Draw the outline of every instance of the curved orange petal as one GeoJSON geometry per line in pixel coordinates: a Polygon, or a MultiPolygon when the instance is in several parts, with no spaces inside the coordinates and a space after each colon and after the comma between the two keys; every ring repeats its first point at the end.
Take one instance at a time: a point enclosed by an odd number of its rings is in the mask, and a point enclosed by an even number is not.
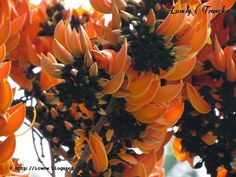
{"type": "Polygon", "coordinates": [[[177,97],[180,93],[183,87],[183,83],[182,80],[179,84],[175,84],[163,86],[160,87],[156,95],[152,101],[152,103],[165,103],[172,100],[177,97]]]}
{"type": "Polygon", "coordinates": [[[173,135],[173,131],[169,131],[169,133],[168,131],[163,142],[163,146],[167,144],[169,142],[173,135]]]}
{"type": "Polygon", "coordinates": [[[26,112],[26,108],[25,104],[20,103],[16,105],[15,105],[8,110],[9,116],[7,118],[7,122],[5,126],[1,129],[0,130],[0,135],[2,136],[6,136],[12,134],[19,129],[23,122],[25,117],[26,112]]]}
{"type": "Polygon", "coordinates": [[[61,72],[62,67],[64,67],[63,65],[57,64],[56,60],[54,56],[52,54],[48,53],[47,57],[43,54],[41,54],[41,65],[43,72],[44,70],[46,74],[47,73],[50,77],[59,78],[61,77],[62,71],[61,72]]]}
{"type": "Polygon", "coordinates": [[[137,164],[130,170],[129,175],[128,177],[132,177],[136,176],[141,177],[148,177],[147,174],[145,167],[145,165],[141,162],[140,162],[137,164]]]}
{"type": "Polygon", "coordinates": [[[149,104],[147,105],[142,108],[138,110],[133,112],[134,117],[138,120],[143,123],[149,123],[153,122],[159,118],[166,109],[167,108],[161,105],[149,104]]]}
{"type": "Polygon", "coordinates": [[[28,58],[28,59],[30,62],[32,64],[36,66],[40,66],[40,60],[39,56],[38,56],[36,51],[33,45],[29,36],[27,36],[26,39],[26,50],[28,58]]]}
{"type": "Polygon", "coordinates": [[[169,81],[179,80],[185,78],[193,69],[196,63],[197,58],[195,57],[192,58],[192,59],[185,61],[181,61],[177,63],[175,68],[171,71],[170,70],[170,74],[164,79],[171,80],[169,81]]]}
{"type": "Polygon", "coordinates": [[[100,66],[106,70],[104,71],[108,71],[108,73],[111,73],[111,71],[110,71],[112,66],[113,58],[114,57],[111,52],[111,50],[103,50],[102,52],[95,50],[91,50],[91,52],[94,58],[100,66]]]}
{"type": "Polygon", "coordinates": [[[6,125],[7,119],[7,118],[6,114],[1,113],[0,118],[0,128],[2,128],[6,125]]]}
{"type": "Polygon", "coordinates": [[[79,30],[79,34],[81,46],[83,53],[87,53],[85,52],[92,50],[92,45],[88,35],[87,34],[87,33],[82,25],[80,25],[79,30]]]}
{"type": "Polygon", "coordinates": [[[139,162],[137,160],[133,155],[125,153],[118,153],[118,156],[123,160],[131,164],[136,164],[139,162]]]}
{"type": "Polygon", "coordinates": [[[46,50],[48,53],[48,51],[50,52],[54,51],[52,49],[53,38],[50,36],[41,36],[37,38],[39,39],[35,45],[38,46],[40,46],[36,48],[40,51],[46,50]]]}
{"type": "Polygon", "coordinates": [[[162,147],[162,143],[161,142],[157,143],[148,143],[137,140],[133,140],[132,142],[132,146],[135,148],[139,148],[143,153],[147,154],[151,152],[153,150],[157,151],[162,147]]]}
{"type": "Polygon", "coordinates": [[[72,37],[72,31],[70,23],[67,22],[66,24],[65,31],[64,36],[65,34],[65,46],[64,46],[69,52],[73,54],[72,47],[72,41],[71,43],[72,37]]]}
{"type": "Polygon", "coordinates": [[[140,107],[150,103],[153,99],[157,93],[160,85],[160,80],[155,80],[157,81],[154,81],[147,92],[143,95],[139,97],[128,97],[130,96],[125,97],[125,100],[129,103],[135,105],[140,106],[140,107]]]}
{"type": "Polygon", "coordinates": [[[9,61],[7,62],[0,63],[0,80],[4,79],[2,78],[7,78],[10,72],[11,66],[11,62],[9,61]]]}
{"type": "Polygon", "coordinates": [[[110,159],[109,162],[109,164],[116,166],[117,165],[123,162],[119,159],[110,159]]]}
{"type": "Polygon", "coordinates": [[[159,128],[158,126],[158,128],[154,126],[151,126],[147,127],[147,128],[145,132],[147,133],[147,135],[144,139],[145,140],[147,136],[152,137],[156,139],[157,141],[162,142],[164,139],[165,141],[165,138],[167,134],[166,128],[159,128]]]}
{"type": "Polygon", "coordinates": [[[10,20],[8,18],[1,27],[0,25],[0,46],[2,45],[7,41],[10,34],[11,28],[10,20]]]}
{"type": "Polygon", "coordinates": [[[55,28],[54,34],[54,38],[63,46],[67,46],[65,44],[65,35],[62,34],[65,34],[65,24],[63,20],[61,20],[57,25],[55,28]]]}
{"type": "Polygon", "coordinates": [[[227,80],[234,82],[236,79],[236,66],[234,60],[233,62],[233,58],[229,58],[231,59],[229,60],[227,66],[227,70],[226,77],[227,75],[227,80]]]}
{"type": "MultiPolygon", "coordinates": [[[[205,46],[203,45],[205,45],[210,34],[208,30],[209,30],[207,22],[203,20],[203,22],[201,22],[205,25],[198,31],[197,32],[190,43],[189,44],[191,47],[192,45],[192,50],[189,52],[193,53],[197,52],[205,46]]],[[[207,18],[206,16],[205,18],[207,18]]]]}
{"type": "Polygon", "coordinates": [[[234,5],[235,1],[236,0],[222,0],[222,5],[220,6],[224,7],[225,5],[225,9],[229,10],[227,9],[229,9],[234,5]]]}
{"type": "Polygon", "coordinates": [[[0,3],[0,13],[1,11],[0,16],[1,21],[2,19],[5,20],[8,18],[9,18],[11,11],[11,6],[10,1],[6,0],[1,0],[0,3]]]}
{"type": "Polygon", "coordinates": [[[170,13],[163,21],[156,31],[156,33],[160,33],[159,34],[163,33],[165,29],[169,26],[171,22],[171,18],[173,18],[173,15],[172,17],[170,13]]]}
{"type": "Polygon", "coordinates": [[[122,71],[123,73],[126,64],[127,56],[127,40],[125,40],[120,50],[113,59],[111,69],[112,67],[112,69],[110,74],[116,76],[120,74],[122,71]]]}
{"type": "Polygon", "coordinates": [[[21,0],[21,2],[20,3],[16,3],[16,0],[15,3],[15,7],[18,14],[20,15],[24,14],[24,13],[29,11],[30,5],[29,1],[27,0],[21,0]]]}
{"type": "Polygon", "coordinates": [[[192,105],[198,112],[203,113],[208,113],[211,109],[211,105],[204,100],[204,99],[190,83],[187,83],[186,87],[188,98],[192,105]]]}
{"type": "Polygon", "coordinates": [[[84,103],[80,103],[79,106],[80,111],[85,114],[86,114],[86,116],[90,118],[91,117],[93,117],[93,113],[88,109],[84,103]]]}
{"type": "Polygon", "coordinates": [[[127,90],[128,91],[130,92],[130,96],[132,97],[136,97],[141,96],[147,92],[151,85],[154,79],[154,75],[153,73],[149,71],[149,72],[144,73],[142,74],[135,80],[130,83],[129,86],[127,90]]]}
{"type": "Polygon", "coordinates": [[[112,6],[112,22],[111,20],[112,24],[112,28],[113,30],[118,29],[120,28],[121,24],[121,19],[120,15],[119,10],[116,4],[114,3],[112,6]]]}
{"type": "MultiPolygon", "coordinates": [[[[171,12],[168,16],[160,26],[157,31],[159,34],[168,35],[174,35],[180,31],[184,26],[187,20],[187,14],[185,13],[171,14],[171,12]]],[[[181,3],[181,1],[178,1],[173,9],[173,11],[181,9],[186,9],[185,5],[184,8],[181,3]]]]}
{"type": "Polygon", "coordinates": [[[58,60],[62,62],[62,63],[69,64],[73,63],[74,62],[74,58],[73,57],[67,49],[55,39],[53,41],[53,50],[54,54],[58,60]]]}
{"type": "Polygon", "coordinates": [[[157,158],[156,153],[153,149],[151,152],[147,154],[143,154],[139,156],[138,155],[138,159],[137,157],[138,161],[143,163],[147,174],[147,176],[149,176],[155,167],[156,162],[157,158]]]}
{"type": "Polygon", "coordinates": [[[15,35],[20,31],[24,24],[26,17],[26,13],[24,13],[24,14],[16,18],[12,21],[11,22],[11,31],[10,36],[14,36],[15,35]]]}
{"type": "Polygon", "coordinates": [[[197,25],[191,26],[190,27],[190,23],[189,26],[186,27],[181,33],[177,35],[177,39],[178,39],[176,43],[178,45],[185,45],[189,44],[189,41],[192,41],[197,31],[197,25]]]}
{"type": "Polygon", "coordinates": [[[30,80],[27,78],[26,77],[24,73],[15,65],[12,65],[10,75],[13,80],[23,88],[29,91],[32,89],[32,80],[30,80]]]}
{"type": "Polygon", "coordinates": [[[208,145],[212,145],[216,143],[217,138],[218,137],[212,134],[206,134],[202,136],[201,139],[202,141],[208,145]]]}
{"type": "Polygon", "coordinates": [[[125,109],[129,112],[133,112],[138,110],[142,108],[142,106],[137,105],[133,105],[127,102],[125,105],[125,109]]]}
{"type": "Polygon", "coordinates": [[[156,153],[156,158],[157,156],[156,162],[157,160],[156,165],[159,163],[160,163],[160,166],[163,165],[164,162],[160,162],[163,161],[164,161],[164,153],[165,149],[164,148],[164,144],[156,153]]]}
{"type": "Polygon", "coordinates": [[[149,135],[148,135],[144,137],[146,138],[143,139],[143,142],[148,143],[152,143],[150,144],[155,143],[163,143],[154,137],[149,135]]]}
{"type": "Polygon", "coordinates": [[[155,13],[153,9],[150,9],[147,16],[147,23],[149,27],[153,27],[156,23],[156,18],[155,13]]]}
{"type": "Polygon", "coordinates": [[[68,41],[71,43],[71,47],[72,53],[74,56],[79,57],[82,55],[82,49],[80,41],[79,36],[75,29],[73,29],[71,37],[71,41],[68,41]]]}
{"type": "Polygon", "coordinates": [[[226,177],[228,172],[225,168],[221,167],[217,170],[217,177],[226,177]]]}
{"type": "Polygon", "coordinates": [[[11,104],[13,97],[12,89],[11,88],[9,82],[5,79],[1,80],[0,81],[0,94],[1,92],[0,97],[1,102],[0,105],[0,112],[5,112],[6,110],[11,104]]]}
{"type": "Polygon", "coordinates": [[[12,51],[17,47],[20,42],[20,33],[18,33],[15,35],[10,37],[6,43],[6,45],[5,43],[7,51],[12,51]]]}
{"type": "Polygon", "coordinates": [[[84,24],[85,31],[86,31],[90,39],[97,38],[98,36],[94,28],[94,26],[92,20],[88,20],[90,21],[86,22],[86,24],[84,24]]]}
{"type": "Polygon", "coordinates": [[[40,77],[40,89],[43,90],[47,90],[54,86],[55,86],[63,82],[63,80],[61,79],[54,78],[49,76],[45,71],[41,70],[40,77]]]}
{"type": "Polygon", "coordinates": [[[122,73],[116,77],[111,79],[104,87],[103,85],[103,92],[107,94],[112,94],[118,91],[120,88],[123,82],[125,76],[125,72],[122,73]]]}
{"type": "Polygon", "coordinates": [[[0,163],[2,163],[10,159],[14,152],[16,144],[15,137],[14,135],[11,135],[6,138],[8,139],[6,139],[2,142],[0,144],[0,155],[1,153],[0,159],[0,163]]]}
{"type": "Polygon", "coordinates": [[[111,4],[111,0],[98,0],[100,1],[96,0],[90,0],[90,4],[91,4],[93,8],[99,12],[104,14],[111,13],[112,6],[111,4]]]}
{"type": "Polygon", "coordinates": [[[113,33],[111,28],[104,26],[100,27],[102,28],[102,33],[104,37],[104,40],[106,40],[113,44],[113,45],[117,45],[118,35],[117,35],[113,33]]]}
{"type": "Polygon", "coordinates": [[[225,61],[224,52],[220,45],[219,41],[216,35],[215,34],[214,43],[214,52],[208,55],[208,59],[209,57],[214,67],[218,70],[224,72],[226,68],[226,64],[227,62],[225,61]]]}
{"type": "Polygon", "coordinates": [[[177,160],[181,161],[182,162],[186,160],[187,153],[183,151],[181,143],[182,139],[178,138],[175,138],[173,142],[173,152],[177,160]]]}
{"type": "Polygon", "coordinates": [[[132,82],[138,78],[139,74],[138,72],[130,68],[126,71],[126,76],[127,78],[123,84],[122,87],[123,90],[127,90],[132,82]]]}
{"type": "Polygon", "coordinates": [[[231,56],[232,57],[233,56],[236,50],[236,46],[228,46],[224,48],[224,54],[225,60],[225,64],[226,66],[228,62],[231,56]]]}
{"type": "Polygon", "coordinates": [[[5,44],[1,44],[3,45],[0,45],[0,62],[1,62],[5,59],[6,53],[6,48],[5,44]]]}
{"type": "Polygon", "coordinates": [[[114,97],[119,98],[123,98],[129,96],[129,93],[125,91],[119,90],[113,94],[114,97]]]}
{"type": "MultiPolygon", "coordinates": [[[[162,34],[167,36],[168,35],[174,35],[180,31],[184,26],[186,24],[187,18],[187,14],[185,13],[180,13],[176,14],[171,14],[173,17],[171,19],[170,25],[166,28],[162,34]]],[[[181,4],[178,8],[178,4],[177,7],[176,5],[177,9],[180,9],[181,8],[181,4]]],[[[186,9],[186,7],[182,7],[182,9],[186,9]]],[[[181,1],[177,1],[179,2],[181,1]]],[[[179,4],[181,3],[177,3],[179,4]]]]}
{"type": "Polygon", "coordinates": [[[11,162],[11,160],[8,160],[3,163],[0,163],[0,176],[6,176],[10,174],[11,162]]]}
{"type": "Polygon", "coordinates": [[[92,154],[93,164],[94,169],[98,172],[102,172],[107,169],[108,164],[108,160],[104,145],[102,141],[102,140],[97,133],[89,133],[89,141],[88,141],[90,149],[92,154]]]}
{"type": "Polygon", "coordinates": [[[63,82],[63,80],[57,78],[60,77],[61,73],[60,69],[56,69],[55,67],[57,66],[53,66],[54,62],[56,64],[57,62],[55,58],[52,54],[48,53],[47,56],[46,58],[46,56],[42,54],[42,58],[41,62],[42,68],[40,75],[40,89],[43,90],[47,90],[54,86],[55,86],[63,82]],[[49,66],[50,65],[52,65],[51,69],[49,66]],[[45,67],[44,64],[46,64],[46,65],[45,67]],[[42,62],[44,61],[45,63],[42,62]],[[48,66],[47,63],[49,64],[48,66]],[[46,59],[46,63],[45,61],[46,59]]]}
{"type": "Polygon", "coordinates": [[[184,109],[184,103],[182,103],[180,99],[176,98],[176,99],[172,101],[168,109],[163,113],[162,117],[166,122],[167,127],[171,127],[172,126],[179,120],[183,113],[184,109]]]}

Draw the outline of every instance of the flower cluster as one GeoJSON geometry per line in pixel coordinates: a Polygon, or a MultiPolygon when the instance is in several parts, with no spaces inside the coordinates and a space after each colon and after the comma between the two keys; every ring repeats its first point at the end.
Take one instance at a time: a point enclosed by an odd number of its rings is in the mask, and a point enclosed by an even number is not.
{"type": "Polygon", "coordinates": [[[90,0],[91,9],[86,10],[81,7],[68,10],[64,8],[64,1],[56,0],[42,0],[39,5],[33,5],[27,0],[1,0],[0,5],[0,80],[0,136],[6,137],[0,144],[0,175],[25,175],[9,170],[12,163],[11,157],[15,147],[15,137],[14,132],[21,126],[25,117],[32,122],[31,128],[49,141],[52,163],[65,160],[74,168],[72,172],[66,171],[66,176],[90,176],[161,177],[166,174],[163,168],[164,158],[164,147],[174,135],[173,151],[177,159],[181,161],[188,161],[192,167],[199,168],[204,163],[208,173],[213,176],[226,177],[235,175],[236,146],[235,141],[236,70],[235,37],[233,27],[236,23],[228,14],[234,14],[234,10],[230,10],[234,4],[234,0],[207,1],[195,0],[178,0],[174,1],[164,0],[90,0]],[[11,88],[7,79],[8,75],[19,85],[24,92],[24,97],[13,101],[15,90],[11,88]],[[227,14],[207,13],[201,9],[206,7],[217,9],[224,9],[227,14]],[[105,14],[110,14],[111,20],[106,24],[105,14]],[[197,157],[201,158],[196,162],[197,157]]]}
{"type": "Polygon", "coordinates": [[[12,64],[11,61],[4,61],[8,51],[13,50],[17,46],[20,37],[19,32],[21,28],[25,18],[26,14],[21,14],[19,10],[23,7],[16,8],[15,3],[6,1],[1,1],[0,5],[1,9],[1,13],[0,30],[1,28],[0,37],[0,94],[0,131],[0,176],[17,176],[19,175],[24,176],[28,176],[28,174],[22,174],[20,170],[19,172],[14,171],[15,167],[16,161],[14,162],[11,158],[14,152],[16,145],[16,137],[15,132],[19,129],[23,122],[26,114],[26,107],[24,103],[20,103],[12,105],[13,98],[15,93],[15,88],[11,88],[8,78],[10,73],[12,64]],[[12,14],[12,16],[9,15],[12,14]]]}
{"type": "Polygon", "coordinates": [[[176,156],[180,161],[188,160],[190,164],[196,168],[200,168],[204,162],[207,169],[207,172],[213,176],[226,176],[235,176],[235,150],[236,146],[235,141],[235,120],[235,111],[234,107],[236,99],[235,90],[236,71],[235,64],[235,46],[228,45],[228,33],[230,30],[229,26],[224,27],[223,23],[226,17],[222,15],[213,20],[212,25],[217,25],[219,28],[213,32],[211,38],[214,44],[209,44],[204,47],[198,56],[199,61],[198,66],[193,72],[191,77],[193,85],[188,84],[186,89],[188,100],[186,103],[186,108],[182,118],[179,123],[179,129],[176,134],[176,138],[173,144],[176,156]],[[201,158],[198,162],[194,164],[193,161],[197,155],[201,158]],[[226,36],[219,36],[223,33],[226,33],[226,36]]]}

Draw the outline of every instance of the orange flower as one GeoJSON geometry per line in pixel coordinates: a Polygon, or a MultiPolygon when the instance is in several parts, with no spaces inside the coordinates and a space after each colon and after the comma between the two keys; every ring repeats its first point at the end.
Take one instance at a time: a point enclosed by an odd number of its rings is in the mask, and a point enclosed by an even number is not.
{"type": "Polygon", "coordinates": [[[173,152],[175,156],[178,160],[182,162],[186,161],[191,165],[189,166],[193,166],[193,158],[191,157],[190,156],[189,152],[184,151],[182,147],[181,142],[182,140],[179,138],[175,138],[173,142],[173,152]]]}
{"type": "Polygon", "coordinates": [[[104,145],[102,141],[102,140],[97,133],[90,133],[89,136],[89,141],[88,141],[92,156],[93,162],[93,166],[95,171],[100,172],[101,172],[105,171],[108,165],[108,161],[107,156],[104,145]]]}
{"type": "Polygon", "coordinates": [[[233,59],[234,55],[235,50],[236,52],[236,47],[234,46],[228,46],[223,49],[221,48],[220,44],[216,35],[215,34],[214,47],[214,51],[208,55],[208,56],[214,67],[218,70],[222,72],[226,72],[227,78],[230,81],[235,81],[236,79],[236,71],[235,60],[233,59]]]}
{"type": "Polygon", "coordinates": [[[21,103],[17,103],[19,104],[13,106],[6,111],[4,116],[6,117],[6,124],[1,128],[0,132],[0,136],[7,136],[14,133],[17,129],[19,129],[22,124],[25,117],[26,112],[26,108],[25,104],[21,103]]]}
{"type": "Polygon", "coordinates": [[[63,80],[62,79],[58,79],[61,75],[61,71],[60,71],[63,67],[63,65],[57,65],[57,62],[55,58],[52,54],[49,53],[48,52],[47,57],[43,54],[41,56],[41,65],[42,69],[40,73],[40,86],[41,90],[47,90],[54,86],[59,84],[63,82],[63,80]]]}
{"type": "Polygon", "coordinates": [[[224,168],[219,168],[217,171],[217,177],[226,177],[227,175],[227,170],[224,168]]]}
{"type": "Polygon", "coordinates": [[[187,83],[187,87],[186,87],[188,98],[194,108],[201,113],[208,113],[211,109],[211,105],[204,100],[204,99],[198,92],[191,84],[187,83]]]}
{"type": "Polygon", "coordinates": [[[20,171],[22,170],[15,170],[15,167],[20,167],[23,165],[19,164],[18,163],[15,159],[9,159],[9,160],[3,163],[0,163],[0,175],[2,176],[15,177],[13,176],[22,177],[29,177],[29,174],[25,174],[20,171]]]}
{"type": "Polygon", "coordinates": [[[90,2],[94,9],[102,13],[110,13],[112,9],[111,6],[112,6],[111,4],[111,0],[104,0],[98,1],[94,0],[90,0],[90,2]]]}
{"type": "Polygon", "coordinates": [[[10,159],[14,152],[16,144],[15,136],[14,134],[17,129],[21,126],[25,117],[26,112],[26,108],[24,104],[20,103],[11,107],[9,106],[11,105],[14,93],[14,89],[11,89],[10,85],[7,79],[11,68],[11,62],[0,63],[0,101],[1,99],[0,108],[0,136],[2,136],[6,137],[5,140],[1,141],[0,144],[0,175],[5,175],[3,176],[10,174],[10,159]]]}
{"type": "Polygon", "coordinates": [[[125,177],[130,177],[137,176],[141,177],[154,176],[161,175],[162,172],[161,167],[162,166],[164,161],[163,154],[161,155],[161,159],[157,159],[157,156],[155,151],[153,150],[147,154],[143,154],[138,156],[137,159],[138,161],[132,167],[127,165],[125,165],[125,169],[124,169],[123,173],[125,177]]]}
{"type": "Polygon", "coordinates": [[[84,148],[85,144],[84,143],[86,139],[85,136],[81,136],[80,138],[74,140],[75,142],[75,146],[74,150],[76,155],[79,161],[81,155],[82,155],[83,150],[82,149],[84,148]]]}

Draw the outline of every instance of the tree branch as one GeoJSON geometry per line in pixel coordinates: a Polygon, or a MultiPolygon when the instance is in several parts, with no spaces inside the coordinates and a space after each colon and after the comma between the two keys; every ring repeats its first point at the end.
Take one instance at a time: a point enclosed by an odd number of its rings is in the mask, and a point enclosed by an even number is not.
{"type": "MultiPolygon", "coordinates": [[[[109,116],[111,114],[114,107],[117,101],[117,98],[112,97],[105,111],[106,111],[107,115],[105,116],[101,116],[99,120],[96,125],[95,125],[91,131],[91,132],[95,132],[99,133],[101,130],[107,119],[106,116],[109,116]]],[[[81,165],[85,162],[87,158],[90,153],[90,149],[88,143],[85,147],[84,151],[83,152],[72,173],[72,177],[77,177],[77,175],[80,169],[81,165]]]]}
{"type": "Polygon", "coordinates": [[[52,173],[52,177],[56,177],[55,170],[54,169],[55,165],[54,154],[52,149],[51,146],[50,142],[48,142],[49,144],[50,153],[51,161],[52,173]]]}
{"type": "MultiPolygon", "coordinates": [[[[38,160],[43,166],[43,168],[44,166],[46,170],[47,169],[45,165],[41,159],[38,153],[36,146],[35,140],[34,131],[32,131],[32,134],[33,144],[36,154],[38,158],[38,160]]],[[[48,170],[47,171],[52,177],[52,173],[48,170]]],[[[41,137],[40,138],[41,140],[41,137]]]]}

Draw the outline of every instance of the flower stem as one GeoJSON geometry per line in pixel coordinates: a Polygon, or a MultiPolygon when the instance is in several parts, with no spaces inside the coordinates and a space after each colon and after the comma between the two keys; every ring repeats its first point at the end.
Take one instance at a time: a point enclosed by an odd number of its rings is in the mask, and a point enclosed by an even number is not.
{"type": "Polygon", "coordinates": [[[50,153],[51,161],[52,173],[52,177],[56,177],[56,174],[54,169],[55,165],[54,154],[52,149],[51,146],[50,142],[47,143],[49,143],[50,153]]]}

